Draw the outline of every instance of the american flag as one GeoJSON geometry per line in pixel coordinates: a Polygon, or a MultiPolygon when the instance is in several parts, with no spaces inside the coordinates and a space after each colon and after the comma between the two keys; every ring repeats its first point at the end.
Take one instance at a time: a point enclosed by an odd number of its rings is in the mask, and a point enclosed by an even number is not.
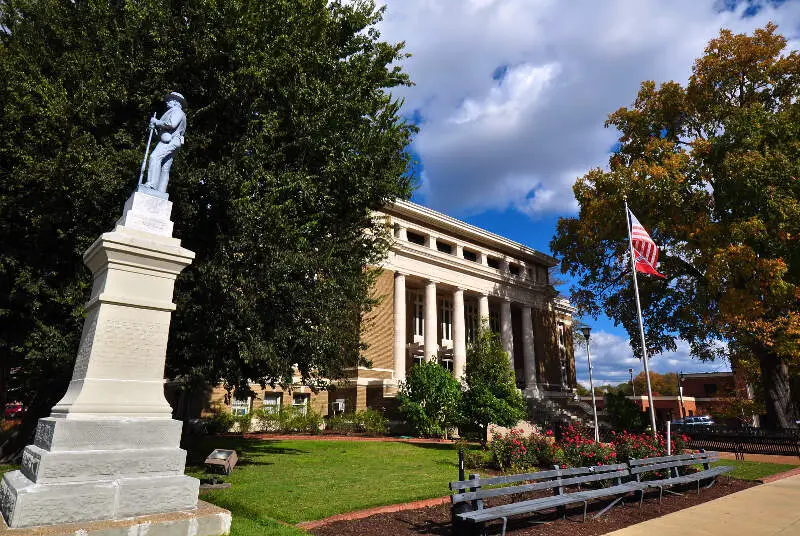
{"type": "Polygon", "coordinates": [[[630,210],[628,209],[632,243],[635,256],[635,266],[637,271],[663,278],[667,277],[660,273],[656,270],[659,252],[658,248],[645,229],[630,210]]]}

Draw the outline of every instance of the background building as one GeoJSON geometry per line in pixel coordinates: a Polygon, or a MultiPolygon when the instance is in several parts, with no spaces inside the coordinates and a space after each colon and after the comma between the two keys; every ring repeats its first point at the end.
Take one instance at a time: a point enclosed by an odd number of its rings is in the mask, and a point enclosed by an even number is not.
{"type": "Polygon", "coordinates": [[[365,355],[373,365],[351,369],[352,375],[331,391],[315,394],[299,383],[290,391],[252,386],[257,398],[244,400],[232,399],[220,386],[212,390],[210,403],[227,406],[235,414],[263,407],[297,406],[313,408],[324,415],[334,412],[363,410],[368,407],[390,410],[394,405],[399,382],[404,380],[409,369],[423,360],[435,360],[459,377],[465,370],[467,345],[474,339],[482,322],[500,334],[511,360],[518,386],[530,398],[554,398],[571,395],[576,384],[571,325],[573,309],[567,300],[558,296],[549,281],[549,270],[557,264],[554,258],[502,237],[411,202],[399,201],[376,216],[384,219],[395,237],[374,290],[381,300],[363,323],[363,339],[368,345],[365,355]]]}

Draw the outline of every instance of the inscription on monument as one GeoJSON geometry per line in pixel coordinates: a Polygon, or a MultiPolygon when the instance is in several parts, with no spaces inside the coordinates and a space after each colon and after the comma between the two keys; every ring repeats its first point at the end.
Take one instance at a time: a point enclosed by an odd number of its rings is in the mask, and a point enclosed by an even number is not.
{"type": "Polygon", "coordinates": [[[114,376],[120,370],[125,370],[129,379],[163,379],[163,371],[158,366],[164,358],[167,346],[169,323],[109,319],[101,322],[95,340],[94,354],[98,360],[93,364],[92,377],[114,376]]]}

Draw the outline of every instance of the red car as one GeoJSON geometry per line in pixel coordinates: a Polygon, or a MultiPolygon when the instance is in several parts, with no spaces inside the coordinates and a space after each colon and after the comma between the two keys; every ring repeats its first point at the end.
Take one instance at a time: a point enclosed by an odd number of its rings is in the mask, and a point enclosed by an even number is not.
{"type": "Polygon", "coordinates": [[[24,412],[24,409],[22,405],[18,403],[10,403],[6,404],[3,415],[5,419],[16,419],[21,418],[24,412]]]}

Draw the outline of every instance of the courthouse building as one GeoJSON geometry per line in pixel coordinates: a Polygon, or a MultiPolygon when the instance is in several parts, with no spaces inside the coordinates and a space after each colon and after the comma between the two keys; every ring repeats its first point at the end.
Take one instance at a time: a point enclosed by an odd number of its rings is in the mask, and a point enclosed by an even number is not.
{"type": "Polygon", "coordinates": [[[411,367],[425,359],[437,361],[458,377],[465,371],[467,346],[475,338],[482,321],[499,334],[512,362],[519,388],[529,397],[556,397],[571,394],[576,384],[571,328],[573,309],[567,301],[557,295],[550,283],[548,272],[557,263],[554,258],[515,242],[411,202],[398,201],[378,215],[392,231],[394,240],[374,289],[381,301],[364,321],[362,338],[368,345],[365,355],[373,366],[350,369],[350,376],[330,391],[314,394],[307,387],[296,385],[290,390],[253,385],[254,399],[233,399],[218,387],[212,393],[212,404],[228,406],[233,413],[243,413],[263,407],[272,408],[287,406],[311,407],[324,415],[336,412],[361,410],[367,407],[389,409],[393,407],[399,382],[403,381],[411,367]]]}

